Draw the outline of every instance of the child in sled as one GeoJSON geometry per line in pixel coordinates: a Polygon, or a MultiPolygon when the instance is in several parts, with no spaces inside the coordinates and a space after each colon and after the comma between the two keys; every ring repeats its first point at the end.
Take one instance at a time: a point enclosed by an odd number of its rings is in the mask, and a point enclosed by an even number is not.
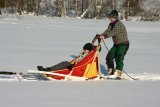
{"type": "Polygon", "coordinates": [[[74,63],[68,62],[70,61],[64,61],[57,64],[53,66],[44,68],[43,66],[37,66],[37,69],[40,71],[54,71],[63,69],[67,69],[72,70],[73,66],[77,63],[85,58],[93,49],[93,45],[90,43],[86,43],[83,48],[83,51],[79,56],[74,63]]]}

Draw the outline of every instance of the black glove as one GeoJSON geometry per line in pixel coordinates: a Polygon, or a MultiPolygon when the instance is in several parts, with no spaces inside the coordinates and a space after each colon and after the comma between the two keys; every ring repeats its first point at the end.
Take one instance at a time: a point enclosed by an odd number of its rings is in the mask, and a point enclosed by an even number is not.
{"type": "Polygon", "coordinates": [[[100,36],[101,35],[97,34],[96,35],[92,41],[92,44],[94,44],[94,43],[100,36]]]}
{"type": "Polygon", "coordinates": [[[71,71],[73,68],[74,64],[71,64],[66,68],[71,71]]]}

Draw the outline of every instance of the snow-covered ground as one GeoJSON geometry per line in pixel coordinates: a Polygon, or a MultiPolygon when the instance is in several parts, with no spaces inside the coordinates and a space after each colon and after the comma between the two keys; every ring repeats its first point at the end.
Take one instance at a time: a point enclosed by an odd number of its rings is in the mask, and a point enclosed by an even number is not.
{"type": "MultiPolygon", "coordinates": [[[[76,82],[68,81],[70,82],[58,81],[26,81],[6,80],[0,79],[0,107],[51,107],[55,106],[66,107],[70,106],[75,107],[86,107],[90,106],[95,107],[133,107],[137,106],[142,107],[152,107],[150,106],[159,107],[160,105],[159,101],[160,91],[160,74],[159,70],[160,52],[160,22],[124,22],[127,28],[130,41],[130,48],[125,59],[125,71],[135,77],[140,77],[142,81],[126,81],[128,80],[116,81],[107,80],[105,81],[82,81],[76,82]]],[[[36,65],[51,66],[65,60],[71,60],[73,55],[78,55],[81,51],[84,44],[91,41],[96,33],[102,33],[107,27],[109,22],[106,20],[89,20],[55,18],[54,18],[23,16],[8,16],[10,17],[0,16],[0,71],[4,71],[25,72],[29,69],[36,69],[36,65]]],[[[101,56],[101,62],[102,66],[106,67],[105,62],[107,51],[103,45],[101,56]]],[[[113,44],[111,39],[105,40],[105,41],[109,49],[113,44]]],[[[101,70],[105,75],[105,69],[101,70]]]]}

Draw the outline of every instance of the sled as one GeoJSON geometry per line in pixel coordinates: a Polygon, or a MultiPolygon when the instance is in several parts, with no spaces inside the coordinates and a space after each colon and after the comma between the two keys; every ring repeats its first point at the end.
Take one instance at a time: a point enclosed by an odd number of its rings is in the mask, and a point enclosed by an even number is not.
{"type": "MultiPolygon", "coordinates": [[[[82,60],[73,66],[72,70],[64,69],[53,71],[47,72],[43,71],[29,70],[27,71],[30,73],[38,73],[40,74],[45,78],[49,80],[74,80],[72,81],[81,80],[85,80],[94,79],[99,77],[100,74],[101,76],[100,65],[100,57],[99,53],[100,45],[101,41],[98,45],[99,46],[95,46],[93,50],[82,60]]],[[[74,59],[71,61],[70,62],[71,64],[74,63],[79,56],[78,57],[74,59]]]]}

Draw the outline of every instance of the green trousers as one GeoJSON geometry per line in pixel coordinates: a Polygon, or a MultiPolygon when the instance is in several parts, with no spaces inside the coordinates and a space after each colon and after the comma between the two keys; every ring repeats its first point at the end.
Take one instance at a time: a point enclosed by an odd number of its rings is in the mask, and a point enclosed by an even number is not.
{"type": "Polygon", "coordinates": [[[106,63],[109,69],[114,69],[118,70],[123,71],[123,70],[124,62],[123,64],[124,58],[129,48],[129,44],[125,44],[117,45],[115,43],[107,55],[106,59],[106,63]],[[116,69],[114,66],[114,60],[116,64],[116,69]]]}

